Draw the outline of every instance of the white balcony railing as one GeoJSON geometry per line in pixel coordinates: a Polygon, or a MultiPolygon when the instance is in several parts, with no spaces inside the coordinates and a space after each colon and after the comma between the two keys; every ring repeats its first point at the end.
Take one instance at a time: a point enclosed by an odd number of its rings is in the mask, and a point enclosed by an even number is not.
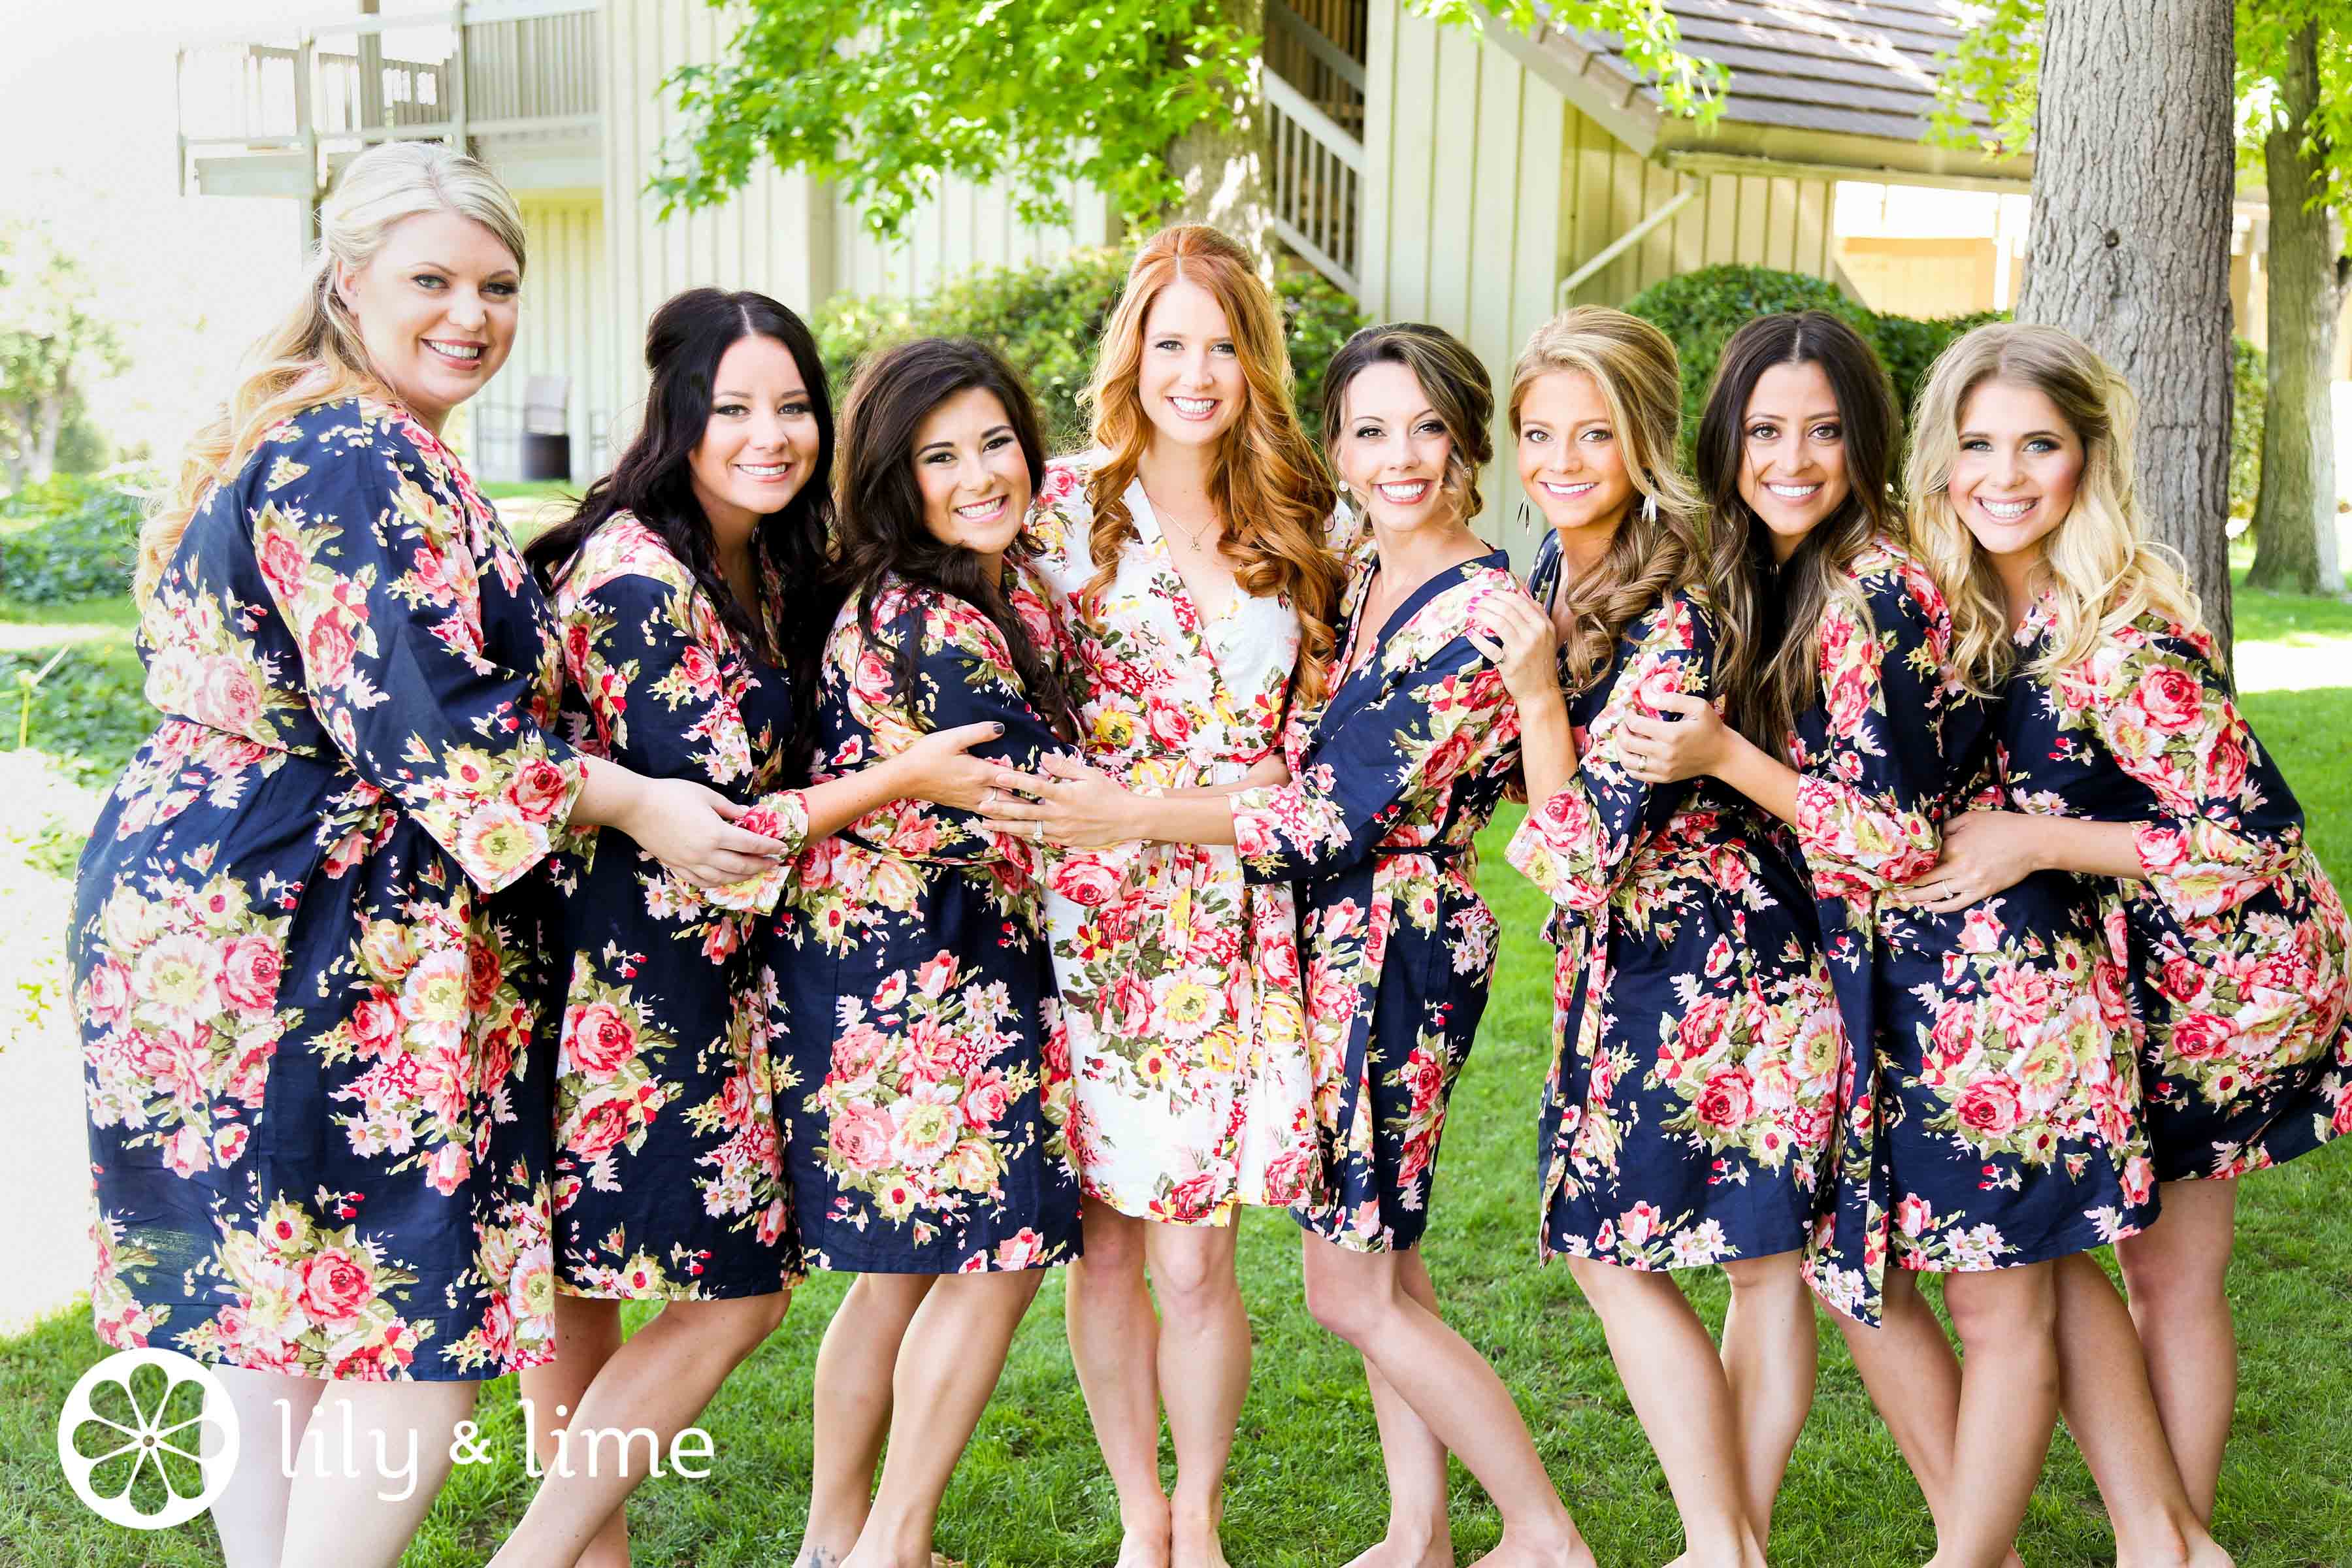
{"type": "Polygon", "coordinates": [[[1280,0],[1266,0],[1266,37],[1262,88],[1269,125],[1268,167],[1272,228],[1280,240],[1350,295],[1359,292],[1360,216],[1364,152],[1361,138],[1366,76],[1362,63],[1280,0]]]}
{"type": "Polygon", "coordinates": [[[177,84],[183,181],[193,172],[205,190],[253,195],[281,188],[307,197],[320,172],[318,162],[387,139],[436,139],[461,145],[483,138],[588,139],[597,129],[601,110],[598,0],[458,0],[434,9],[383,15],[326,14],[261,22],[187,39],[179,49],[177,84]]]}

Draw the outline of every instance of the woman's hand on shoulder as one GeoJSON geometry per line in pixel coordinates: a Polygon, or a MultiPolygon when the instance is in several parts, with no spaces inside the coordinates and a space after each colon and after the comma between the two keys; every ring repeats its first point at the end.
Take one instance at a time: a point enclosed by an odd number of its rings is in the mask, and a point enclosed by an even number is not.
{"type": "Polygon", "coordinates": [[[1040,773],[1029,773],[993,763],[992,796],[982,805],[982,826],[991,832],[1079,849],[1103,848],[1141,837],[1137,798],[1107,773],[1075,759],[1057,753],[1044,758],[1040,773]]]}
{"type": "Polygon", "coordinates": [[[1673,717],[1630,716],[1618,731],[1617,752],[1627,772],[1646,784],[1659,784],[1719,773],[1735,736],[1708,699],[1696,694],[1667,693],[1654,699],[1654,705],[1673,717]]]}
{"type": "Polygon", "coordinates": [[[1558,638],[1552,617],[1524,591],[1515,588],[1486,595],[1475,605],[1465,636],[1474,647],[1496,666],[1510,696],[1522,707],[1561,700],[1558,669],[1558,638]]]}

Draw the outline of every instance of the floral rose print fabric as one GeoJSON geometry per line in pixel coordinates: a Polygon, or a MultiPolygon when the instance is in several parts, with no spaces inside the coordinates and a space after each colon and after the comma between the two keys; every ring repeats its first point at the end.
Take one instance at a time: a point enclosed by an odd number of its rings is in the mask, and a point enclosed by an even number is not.
{"type": "MultiPolygon", "coordinates": [[[[970,813],[902,799],[807,848],[789,881],[769,940],[778,985],[779,1114],[792,1122],[786,1164],[810,1265],[851,1272],[936,1273],[1032,1268],[1067,1261],[1076,1249],[1078,1190],[1068,1151],[1069,1079],[1039,900],[1037,850],[1028,840],[984,833],[970,813]]],[[[819,783],[901,752],[926,732],[993,720],[1005,732],[971,751],[1030,771],[1066,746],[1028,702],[1001,633],[982,613],[962,600],[892,582],[876,598],[869,634],[856,595],[842,610],[824,653],[814,776],[819,783]],[[902,687],[894,667],[898,648],[915,647],[914,679],[902,687]]],[[[1034,590],[1019,583],[1009,595],[1027,633],[1050,648],[1055,628],[1034,590]]]]}
{"type": "Polygon", "coordinates": [[[531,1044],[547,991],[539,900],[522,878],[560,844],[585,769],[570,745],[551,734],[562,676],[553,616],[497,517],[446,447],[398,407],[355,399],[317,406],[284,423],[192,519],[140,627],[149,699],[164,715],[106,802],[80,868],[71,944],[83,1039],[100,1262],[92,1291],[100,1335],[117,1346],[154,1343],[252,1370],[350,1378],[480,1379],[546,1361],[552,1352],[548,1058],[531,1044]]]}
{"type": "MultiPolygon", "coordinates": [[[[1300,985],[1297,919],[1287,882],[1250,882],[1230,846],[1134,844],[1055,857],[1045,900],[1076,1079],[1076,1110],[1070,1138],[1087,1194],[1122,1212],[1175,1224],[1228,1224],[1237,1205],[1286,1206],[1308,1196],[1319,1165],[1300,985]]],[[[1221,615],[1205,616],[1186,588],[1139,480],[1124,494],[1139,536],[1123,550],[1108,585],[1095,590],[1087,481],[1094,458],[1053,462],[1027,525],[1034,566],[1073,657],[1086,761],[1144,793],[1237,784],[1255,763],[1278,754],[1300,632],[1287,601],[1236,592],[1221,615]]]]}
{"type": "Polygon", "coordinates": [[[2044,679],[2032,670],[2048,637],[2047,606],[2037,605],[2017,635],[2021,667],[2011,684],[2004,735],[2005,788],[2019,810],[2142,824],[2137,848],[2146,879],[2123,882],[2134,986],[2145,1028],[2147,1112],[2159,1180],[2231,1177],[2292,1158],[2352,1131],[2352,1032],[2346,1020],[2352,992],[2352,928],[2338,895],[2305,841],[2303,814],[2283,774],[2235,706],[2206,635],[2150,614],[2116,630],[2087,658],[2044,679]]]}
{"type": "Polygon", "coordinates": [[[1886,1263],[1919,1270],[1976,1270],[2048,1260],[2106,1244],[2154,1219],[2155,1173],[2143,1120],[2124,910],[2114,882],[2046,871],[1952,915],[1910,910],[1884,896],[1934,868],[1944,823],[1993,786],[2000,706],[1969,696],[1950,663],[1951,622],[1941,594],[1923,565],[1883,540],[1860,555],[1819,629],[1822,701],[1801,716],[1790,758],[1803,773],[1798,832],[1821,911],[1824,942],[1852,1047],[1833,1208],[1822,1216],[1806,1266],[1816,1290],[1841,1312],[1874,1321],[1886,1263]]]}
{"type": "MultiPolygon", "coordinates": [[[[1821,956],[1811,900],[1780,841],[1742,804],[1705,781],[1651,786],[1624,769],[1619,742],[1628,718],[1665,716],[1657,704],[1667,694],[1715,695],[1717,637],[1705,604],[1678,590],[1627,627],[1610,668],[1570,702],[1579,771],[1562,792],[1532,805],[1507,853],[1557,906],[1549,934],[1559,953],[1554,979],[1554,1061],[1545,1092],[1538,1142],[1543,1254],[1594,1258],[1625,1267],[1667,1270],[1791,1251],[1804,1245],[1823,1194],[1844,1039],[1833,993],[1821,956]]],[[[1553,599],[1561,565],[1557,536],[1547,536],[1530,583],[1539,598],[1553,599]]]]}
{"type": "MultiPolygon", "coordinates": [[[[761,935],[782,890],[789,864],[725,889],[707,890],[672,873],[615,829],[605,828],[548,862],[553,963],[563,1005],[541,1027],[556,1066],[556,1226],[559,1285],[573,1294],[620,1299],[701,1299],[773,1292],[796,1279],[800,1261],[781,1148],[789,1124],[777,1115],[772,1007],[775,985],[761,935]]],[[[742,642],[658,534],[625,513],[601,525],[565,569],[551,597],[561,627],[568,680],[562,731],[577,749],[650,776],[691,779],[755,809],[745,823],[799,849],[807,820],[800,794],[781,788],[793,704],[785,673],[742,642]]],[[[761,613],[782,602],[772,579],[761,613]]]]}

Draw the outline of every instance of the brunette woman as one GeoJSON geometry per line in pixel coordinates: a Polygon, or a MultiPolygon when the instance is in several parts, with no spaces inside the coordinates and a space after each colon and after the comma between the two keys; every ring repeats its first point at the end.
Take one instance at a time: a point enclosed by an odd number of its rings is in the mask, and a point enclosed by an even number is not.
{"type": "MultiPolygon", "coordinates": [[[[551,950],[565,1004],[541,1028],[556,1064],[557,1362],[523,1375],[548,1477],[498,1561],[626,1568],[622,1498],[641,1476],[629,1447],[591,1469],[583,1458],[596,1431],[651,1430],[660,1451],[780,1321],[799,1272],[799,1240],[782,1158],[792,1119],[777,1114],[768,999],[776,984],[759,935],[790,875],[788,861],[761,878],[707,891],[673,876],[617,829],[551,858],[551,950]],[[659,1315],[622,1343],[622,1301],[663,1301],[659,1315]]],[[[952,797],[960,769],[974,783],[987,766],[961,749],[993,732],[982,724],[931,735],[873,766],[803,788],[820,650],[835,603],[824,583],[834,430],[823,365],[801,319],[767,296],[699,289],[678,295],[657,310],[647,330],[648,391],[642,430],[571,519],[534,542],[527,554],[551,589],[569,678],[562,731],[577,749],[656,776],[690,778],[753,810],[746,818],[796,851],[892,799],[952,797]]]]}
{"type": "Polygon", "coordinates": [[[2057,1416],[2059,1262],[2141,1228],[2155,1209],[2119,926],[2092,885],[2046,872],[1963,914],[1922,910],[1903,889],[1934,868],[1945,826],[1991,784],[1999,703],[1978,697],[1958,663],[1946,587],[1900,542],[1886,471],[1897,426],[1884,368],[1851,328],[1822,312],[1751,321],[1727,343],[1699,433],[1699,472],[1718,527],[1717,590],[1758,672],[1738,731],[1696,703],[1667,703],[1682,721],[1634,726],[1634,766],[1651,777],[1716,776],[1794,826],[1802,847],[1852,1047],[1835,1195],[1808,1267],[1936,1517],[1938,1568],[1992,1568],[2005,1561],[2041,1468],[2057,1416]],[[1937,1271],[1966,1356],[1958,1363],[1914,1276],[1937,1271]]]}
{"type": "MultiPolygon", "coordinates": [[[[858,1275],[825,1332],[814,1387],[816,1473],[800,1562],[860,1568],[928,1568],[939,1503],[1046,1266],[1067,1263],[1078,1247],[1078,1196],[1067,1147],[1068,1088],[1032,842],[988,831],[969,813],[905,800],[866,815],[803,855],[778,910],[771,958],[780,1002],[780,1111],[794,1122],[785,1161],[809,1265],[858,1275]],[[867,1500],[887,1434],[888,1460],[867,1500]]],[[[820,658],[814,784],[906,754],[942,731],[986,723],[1000,732],[973,753],[1025,769],[1072,751],[1076,732],[1051,616],[1018,561],[1018,536],[1045,468],[1038,423],[1027,391],[994,352],[971,341],[924,339],[881,353],[859,369],[845,407],[835,570],[845,596],[820,658]]]]}
{"type": "MultiPolygon", "coordinates": [[[[1318,1167],[1302,1013],[1296,917],[1288,887],[1250,883],[1230,846],[1098,843],[1056,858],[1046,901],[1076,1089],[1071,1142],[1086,1192],[1086,1257],[1071,1272],[1067,1323],[1073,1356],[1120,1505],[1124,1568],[1166,1564],[1215,1568],[1224,1472],[1250,1374],[1250,1329],[1234,1275],[1235,1219],[1248,1207],[1284,1207],[1307,1195],[1318,1167]],[[1172,1507],[1159,1479],[1159,1415],[1164,1402],[1178,1466],[1172,1507]]],[[[1323,542],[1335,499],[1312,443],[1293,415],[1282,315],[1244,251],[1213,229],[1187,224],[1145,242],[1102,335],[1090,389],[1095,451],[1050,468],[1032,524],[1036,566],[1075,657],[1085,757],[1120,784],[1142,791],[1227,790],[1276,774],[1286,701],[1321,699],[1344,575],[1323,542]]]]}

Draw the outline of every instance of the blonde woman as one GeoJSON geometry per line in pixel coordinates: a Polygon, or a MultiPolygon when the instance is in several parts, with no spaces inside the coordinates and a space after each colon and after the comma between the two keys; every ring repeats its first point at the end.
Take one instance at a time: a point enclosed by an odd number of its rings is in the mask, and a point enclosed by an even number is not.
{"type": "Polygon", "coordinates": [[[1245,1207],[1285,1207],[1310,1194],[1318,1168],[1294,904],[1287,886],[1250,885],[1231,846],[1134,844],[1119,809],[1127,792],[1225,791],[1277,778],[1285,704],[1323,696],[1344,574],[1323,542],[1335,493],[1290,405],[1291,373],[1279,310],[1239,247],[1210,227],[1179,225],[1145,242],[1103,334],[1090,389],[1096,450],[1050,466],[1031,524],[1036,569],[1076,653],[1082,744],[1101,786],[1047,877],[1047,911],[1076,1094],[1069,1137],[1086,1194],[1083,1258],[1071,1268],[1067,1321],[1075,1363],[1121,1504],[1125,1567],[1217,1565],[1223,1475],[1249,1377],[1250,1330],[1234,1276],[1235,1220],[1245,1207]],[[1171,1504],[1157,1468],[1159,1412],[1164,1401],[1179,1470],[1171,1504]]]}
{"type": "MultiPolygon", "coordinates": [[[[2134,1528],[2155,1542],[2138,1560],[2164,1562],[2168,1527],[2194,1542],[2211,1514],[2236,1393],[2236,1352],[2225,1283],[2239,1175],[2288,1161],[2352,1130],[2351,923],[2303,835],[2303,815],[2283,774],[2236,707],[2195,603],[2172,560],[2147,542],[2132,498],[2132,395],[2087,346],[2054,328],[2003,325],[1975,331],[1950,348],[1933,372],[1916,420],[1915,517],[1921,549],[1951,579],[1958,653],[1975,677],[2008,689],[2006,811],[1973,813],[1951,825],[1937,868],[1919,890],[1937,910],[1979,903],[2045,867],[2121,879],[2137,1001],[2147,1029],[2142,1068],[2162,1207],[2157,1224],[2116,1245],[2163,1426],[2193,1514],[2185,1524],[2165,1516],[2178,1498],[2158,1442],[2138,1459],[2115,1439],[2144,1431],[2147,1386],[2121,1323],[2123,1378],[2075,1351],[2091,1339],[2066,1323],[2068,1422],[2094,1466],[2127,1554],[2134,1528]],[[2135,1404],[2114,1408],[2118,1386],[2135,1404]]],[[[2088,1265],[2063,1279],[2067,1319],[2119,1318],[2109,1282],[2088,1265]]]]}
{"type": "Polygon", "coordinates": [[[688,880],[713,887],[772,868],[777,841],[728,826],[740,809],[690,782],[648,779],[577,752],[552,733],[562,667],[551,610],[502,526],[439,435],[446,418],[500,368],[515,335],[526,246],[516,204],[481,165],[445,147],[389,143],[354,159],[321,214],[322,238],[300,300],[186,457],[177,490],[142,532],[138,594],[149,698],[163,715],[104,805],[81,867],[71,939],[98,1205],[94,1319],[110,1345],[166,1344],[218,1368],[244,1433],[236,1478],[213,1511],[231,1568],[314,1562],[394,1563],[448,1472],[453,1432],[482,1380],[542,1363],[553,1354],[548,1078],[531,1047],[543,968],[536,901],[518,881],[571,830],[614,824],[688,880]],[[416,1463],[406,1491],[379,1473],[379,1455],[416,1463]],[[290,1482],[306,1430],[317,1451],[290,1482]]]}
{"type": "Polygon", "coordinates": [[[1674,346],[1654,326],[1616,310],[1583,306],[1538,328],[1515,367],[1508,405],[1522,484],[1549,525],[1529,582],[1561,647],[1557,669],[1505,666],[1521,712],[1529,810],[1507,853],[1557,905],[1554,1056],[1539,1133],[1543,1256],[1562,1256],[1602,1321],[1621,1377],[1664,1468],[1685,1527],[1687,1563],[1760,1568],[1771,1503],[1810,1402],[1811,1321],[1799,1273],[1830,1146],[1842,1033],[1802,884],[1777,840],[1738,798],[1716,784],[1661,784],[1642,773],[1627,727],[1675,699],[1711,713],[1725,687],[1717,616],[1705,588],[1700,504],[1675,464],[1681,392],[1674,346]],[[1675,1269],[1723,1267],[1742,1298],[1720,1352],[1673,1278],[1675,1269]]]}

